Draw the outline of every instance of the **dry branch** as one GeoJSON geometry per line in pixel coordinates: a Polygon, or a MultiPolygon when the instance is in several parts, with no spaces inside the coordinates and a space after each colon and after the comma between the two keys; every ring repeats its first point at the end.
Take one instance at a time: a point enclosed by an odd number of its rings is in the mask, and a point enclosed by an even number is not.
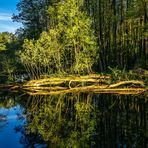
{"type": "MultiPolygon", "coordinates": [[[[93,75],[82,76],[76,77],[72,76],[60,78],[49,78],[36,80],[32,80],[28,82],[24,85],[20,86],[21,85],[4,86],[4,90],[5,88],[11,91],[22,91],[27,93],[31,95],[42,95],[66,93],[86,92],[103,93],[109,93],[128,94],[134,94],[141,93],[145,91],[147,91],[147,89],[144,89],[144,82],[142,81],[131,80],[129,81],[122,81],[114,84],[108,85],[107,86],[106,79],[107,81],[110,77],[109,76],[105,76],[97,75],[93,74],[93,75]],[[139,86],[142,88],[118,88],[118,87],[126,85],[132,86],[128,84],[130,84],[139,86]],[[79,82],[73,84],[74,87],[72,88],[71,86],[73,82],[79,82]],[[87,82],[91,82],[91,84],[89,87],[87,82]],[[82,85],[83,82],[86,82],[85,85],[82,85]],[[69,85],[64,85],[60,86],[62,84],[67,84],[69,85]],[[81,85],[76,85],[79,84],[81,85]]],[[[0,85],[0,89],[2,89],[3,86],[0,85]]]]}
{"type": "Polygon", "coordinates": [[[71,89],[64,90],[52,91],[44,91],[30,92],[26,92],[30,95],[54,95],[63,94],[72,93],[87,92],[102,93],[108,93],[123,94],[137,94],[142,93],[146,91],[146,89],[142,88],[132,88],[116,89],[111,89],[101,88],[103,89],[99,88],[98,89],[96,88],[73,88],[71,89]]]}
{"type": "Polygon", "coordinates": [[[142,81],[131,80],[129,81],[123,81],[113,84],[109,85],[109,88],[116,88],[122,85],[132,84],[137,85],[141,85],[143,87],[144,86],[144,82],[142,81]]]}
{"type": "Polygon", "coordinates": [[[36,80],[32,80],[26,83],[24,86],[38,86],[53,85],[59,85],[67,82],[69,84],[69,88],[72,81],[73,82],[88,82],[97,83],[101,83],[107,81],[105,80],[111,78],[108,76],[104,76],[98,75],[92,74],[94,75],[78,76],[80,77],[76,76],[75,77],[73,76],[66,77],[60,78],[48,78],[36,80]]]}

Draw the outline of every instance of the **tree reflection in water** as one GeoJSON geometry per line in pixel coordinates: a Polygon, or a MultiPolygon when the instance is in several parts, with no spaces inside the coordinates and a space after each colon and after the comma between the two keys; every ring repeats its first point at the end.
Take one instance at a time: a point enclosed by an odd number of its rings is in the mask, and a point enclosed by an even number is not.
{"type": "MultiPolygon", "coordinates": [[[[64,94],[48,96],[29,96],[19,100],[19,103],[23,106],[26,116],[26,122],[25,130],[23,133],[26,138],[31,137],[29,141],[28,145],[34,145],[37,143],[45,143],[44,147],[73,147],[77,148],[82,147],[96,147],[100,148],[113,147],[146,147],[147,143],[146,139],[148,135],[147,131],[148,117],[148,105],[146,96],[141,95],[137,96],[125,95],[101,94],[85,93],[79,93],[75,94],[64,94]]],[[[22,137],[22,142],[26,143],[26,139],[22,137]]]]}
{"type": "MultiPolygon", "coordinates": [[[[23,110],[17,114],[17,119],[21,125],[15,127],[15,131],[20,134],[21,132],[20,144],[23,144],[26,148],[33,147],[38,147],[36,148],[45,147],[68,147],[77,148],[82,147],[86,148],[89,147],[96,148],[117,147],[140,147],[144,148],[148,146],[146,140],[148,137],[148,131],[147,127],[148,123],[148,101],[147,94],[141,95],[126,95],[104,94],[82,93],[71,93],[69,94],[64,94],[44,96],[39,95],[37,96],[28,96],[26,95],[21,97],[19,96],[8,95],[0,98],[0,108],[6,108],[4,109],[14,108],[18,105],[23,110]]],[[[0,125],[5,125],[4,116],[0,115],[0,125]]],[[[6,130],[7,126],[4,126],[6,130]]],[[[7,114],[5,118],[7,119],[7,114]]],[[[15,147],[20,147],[16,145],[15,147]]]]}

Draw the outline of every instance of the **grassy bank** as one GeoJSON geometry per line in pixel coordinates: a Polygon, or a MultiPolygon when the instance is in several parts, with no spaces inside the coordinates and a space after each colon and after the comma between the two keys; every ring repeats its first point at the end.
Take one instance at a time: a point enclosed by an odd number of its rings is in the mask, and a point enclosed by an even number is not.
{"type": "Polygon", "coordinates": [[[122,72],[118,70],[116,71],[115,71],[110,74],[93,74],[82,76],[68,75],[70,76],[52,76],[35,80],[26,81],[26,82],[22,84],[4,85],[0,85],[0,89],[3,90],[16,91],[14,92],[21,91],[27,93],[31,95],[45,95],[62,93],[83,92],[105,93],[129,94],[139,94],[147,91],[148,84],[147,86],[148,78],[147,71],[140,75],[138,73],[129,71],[131,72],[122,72]]]}

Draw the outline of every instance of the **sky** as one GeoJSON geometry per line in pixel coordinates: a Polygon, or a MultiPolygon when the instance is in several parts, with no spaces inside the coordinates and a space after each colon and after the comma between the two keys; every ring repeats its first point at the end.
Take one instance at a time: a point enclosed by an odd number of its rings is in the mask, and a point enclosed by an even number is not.
{"type": "Polygon", "coordinates": [[[20,28],[21,24],[16,22],[13,22],[11,18],[13,13],[17,14],[15,13],[17,13],[16,7],[17,3],[21,0],[0,0],[0,32],[6,32],[4,31],[15,33],[16,29],[20,28]]]}

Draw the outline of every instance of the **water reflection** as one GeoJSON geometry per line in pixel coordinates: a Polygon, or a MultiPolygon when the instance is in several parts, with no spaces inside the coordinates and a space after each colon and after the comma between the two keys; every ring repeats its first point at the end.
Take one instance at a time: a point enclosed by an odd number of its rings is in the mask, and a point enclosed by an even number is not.
{"type": "MultiPolygon", "coordinates": [[[[30,96],[16,97],[12,99],[15,103],[5,103],[10,100],[5,99],[2,101],[0,101],[3,107],[6,108],[8,104],[16,104],[13,106],[19,105],[22,111],[17,116],[16,122],[18,121],[24,121],[24,117],[26,122],[19,122],[21,123],[15,127],[15,131],[21,135],[19,140],[21,144],[25,147],[67,147],[83,148],[92,147],[102,148],[111,147],[147,147],[147,143],[146,139],[148,138],[147,128],[148,122],[148,104],[146,94],[137,96],[128,95],[98,94],[88,93],[78,93],[72,94],[64,94],[48,96],[30,96]]],[[[18,146],[19,144],[15,145],[18,146]]]]}
{"type": "Polygon", "coordinates": [[[23,120],[19,120],[16,113],[21,112],[21,110],[20,106],[16,106],[14,107],[7,108],[1,107],[0,110],[0,147],[3,148],[7,148],[12,147],[12,145],[16,146],[16,148],[20,147],[21,145],[19,141],[20,141],[21,135],[20,133],[16,133],[15,128],[18,126],[23,126],[24,122],[23,120]]]}

